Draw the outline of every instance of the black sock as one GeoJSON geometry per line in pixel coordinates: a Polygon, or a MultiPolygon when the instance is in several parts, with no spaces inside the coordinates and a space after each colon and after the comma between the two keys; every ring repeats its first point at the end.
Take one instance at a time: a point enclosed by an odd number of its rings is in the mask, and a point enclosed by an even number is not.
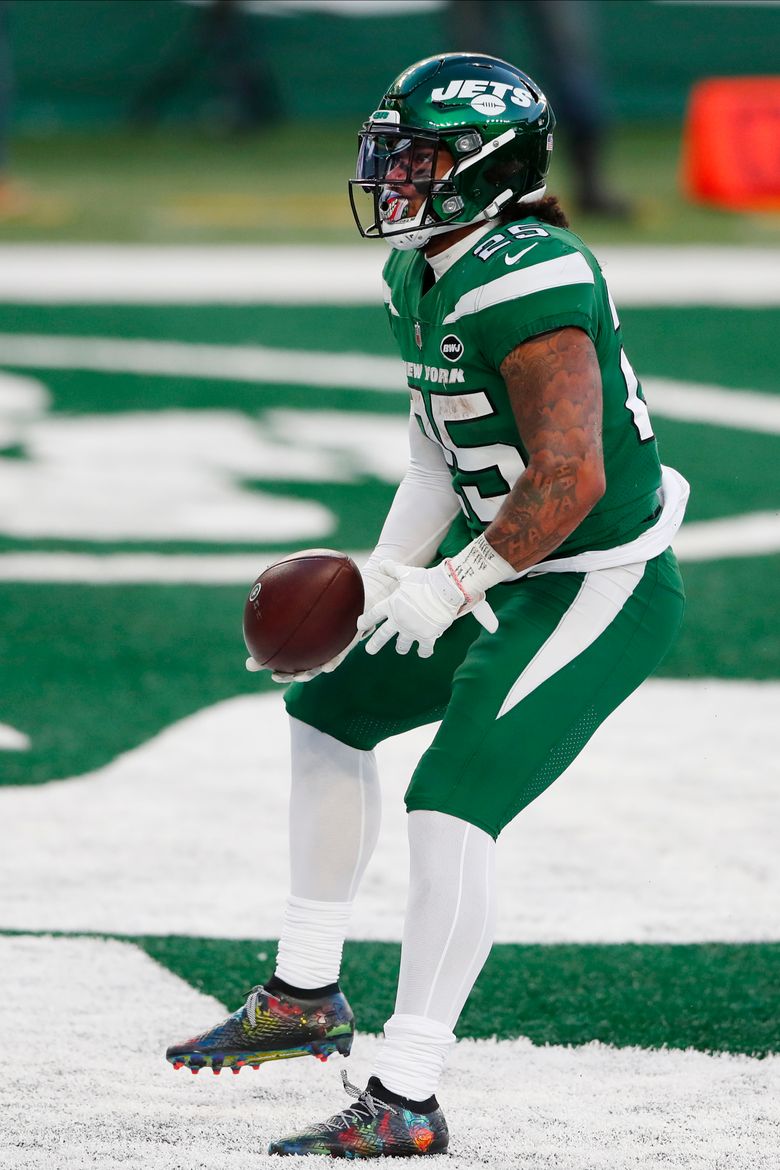
{"type": "Polygon", "coordinates": [[[265,989],[273,994],[280,992],[297,999],[306,1000],[320,999],[340,992],[338,981],[319,988],[311,989],[303,989],[295,987],[274,975],[262,985],[265,989]]]}
{"type": "Polygon", "coordinates": [[[412,1112],[419,1113],[430,1113],[438,1108],[438,1103],[434,1094],[423,1101],[416,1101],[396,1094],[386,1088],[377,1076],[371,1076],[368,1082],[367,1089],[371,1096],[384,1103],[398,1105],[412,1112]]]}

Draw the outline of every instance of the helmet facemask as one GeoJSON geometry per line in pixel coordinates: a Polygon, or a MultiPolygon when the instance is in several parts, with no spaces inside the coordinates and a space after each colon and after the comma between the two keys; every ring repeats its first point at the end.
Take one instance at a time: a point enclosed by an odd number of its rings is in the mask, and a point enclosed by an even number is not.
{"type": "Polygon", "coordinates": [[[349,182],[350,200],[355,220],[362,235],[368,238],[386,238],[391,246],[402,249],[418,248],[424,245],[432,236],[451,229],[463,208],[452,181],[452,167],[437,178],[442,146],[439,136],[399,126],[377,126],[369,122],[360,134],[356,178],[349,182]],[[370,197],[368,206],[363,196],[370,197]]]}
{"type": "Polygon", "coordinates": [[[440,135],[398,125],[378,127],[369,121],[361,132],[356,178],[348,183],[353,216],[361,233],[365,238],[385,238],[393,248],[404,250],[421,248],[433,237],[463,226],[469,226],[494,218],[509,201],[520,204],[533,202],[544,195],[544,168],[532,190],[521,196],[516,193],[518,174],[525,171],[525,167],[512,158],[503,160],[504,148],[514,151],[515,130],[511,128],[485,143],[478,131],[470,128],[444,138],[440,135]],[[484,172],[490,176],[488,204],[467,194],[474,177],[484,172]],[[436,177],[437,167],[443,147],[454,161],[444,173],[436,177]],[[367,206],[362,196],[369,196],[371,203],[367,206]],[[362,209],[356,201],[356,193],[362,204],[362,209]]]}

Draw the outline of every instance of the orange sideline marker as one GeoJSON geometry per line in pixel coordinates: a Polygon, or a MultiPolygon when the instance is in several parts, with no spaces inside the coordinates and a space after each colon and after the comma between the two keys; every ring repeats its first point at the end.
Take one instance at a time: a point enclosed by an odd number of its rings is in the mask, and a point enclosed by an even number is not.
{"type": "Polygon", "coordinates": [[[714,78],[698,83],[691,92],[684,131],[682,165],[682,183],[685,194],[694,201],[708,203],[735,210],[764,211],[780,211],[780,77],[751,77],[747,78],[714,78]]]}

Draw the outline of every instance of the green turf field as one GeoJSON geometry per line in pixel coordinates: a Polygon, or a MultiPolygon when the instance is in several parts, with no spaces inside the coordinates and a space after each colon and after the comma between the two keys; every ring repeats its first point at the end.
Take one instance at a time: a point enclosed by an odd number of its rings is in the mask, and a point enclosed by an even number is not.
{"type": "MultiPolygon", "coordinates": [[[[338,430],[320,442],[299,432],[313,408],[308,387],[91,371],[38,369],[32,364],[16,373],[42,380],[49,406],[29,431],[29,447],[17,437],[4,449],[9,491],[23,494],[32,475],[37,503],[51,509],[47,529],[38,515],[19,515],[0,537],[0,554],[251,554],[306,547],[317,541],[350,550],[369,549],[394,491],[393,471],[384,473],[363,439],[380,425],[403,447],[406,395],[320,387],[315,416],[338,430]],[[242,533],[214,523],[197,530],[180,511],[196,476],[198,491],[226,492],[223,507],[258,509],[242,533]],[[322,445],[347,460],[308,480],[299,473],[302,452],[322,445]],[[294,538],[278,520],[290,506],[307,509],[303,530],[294,538]],[[251,468],[228,448],[239,440],[258,444],[251,468]],[[275,435],[291,456],[263,474],[275,435]],[[225,427],[207,460],[209,429],[225,427]],[[102,450],[114,452],[117,462],[107,462],[102,450]]],[[[241,608],[242,585],[200,585],[183,592],[162,584],[105,585],[0,582],[6,620],[0,636],[0,678],[5,683],[7,721],[31,737],[31,749],[4,760],[4,783],[36,782],[97,768],[188,713],[259,685],[236,668],[241,649],[235,616],[241,608]],[[107,717],[125,704],[139,713],[130,721],[107,717]],[[50,669],[53,646],[59,645],[57,672],[50,669]],[[205,678],[197,665],[205,655],[210,665],[205,678]],[[97,644],[88,637],[91,628],[103,632],[97,644]],[[60,718],[48,721],[43,714],[53,707],[60,718]]],[[[239,345],[245,342],[337,354],[342,347],[389,355],[392,347],[380,313],[368,307],[144,307],[19,306],[5,316],[16,332],[63,336],[147,338],[239,345]]],[[[667,676],[771,679],[780,676],[780,635],[769,619],[775,592],[777,558],[731,558],[687,566],[688,610],[683,633],[660,671],[667,676]],[[751,597],[751,604],[734,606],[734,595],[751,597]]],[[[645,374],[771,393],[777,388],[772,346],[776,310],[634,308],[623,311],[624,330],[634,365],[645,374]],[[722,343],[738,336],[738,348],[722,343]]],[[[658,417],[655,424],[664,459],[681,470],[693,484],[688,520],[696,523],[780,508],[776,466],[780,442],[777,435],[658,417]]]]}
{"type": "MultiPolygon", "coordinates": [[[[780,944],[729,946],[521,946],[506,944],[495,947],[457,1027],[461,1036],[478,1038],[528,1036],[537,1044],[583,1044],[594,1040],[621,1047],[700,1049],[764,1056],[780,1049],[780,1025],[768,1005],[774,1002],[780,944]]],[[[256,969],[258,948],[273,953],[273,942],[221,942],[183,938],[137,940],[147,953],[219,1000],[238,1004],[256,969]]],[[[344,980],[355,988],[352,1004],[367,1030],[380,1032],[393,1007],[400,949],[396,944],[368,943],[347,946],[344,958],[344,980]],[[374,973],[369,987],[364,979],[367,968],[374,973]]]]}

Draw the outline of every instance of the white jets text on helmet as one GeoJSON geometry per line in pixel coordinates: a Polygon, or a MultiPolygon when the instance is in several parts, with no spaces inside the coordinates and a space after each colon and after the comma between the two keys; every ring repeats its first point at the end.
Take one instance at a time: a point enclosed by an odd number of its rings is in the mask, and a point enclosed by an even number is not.
{"type": "Polygon", "coordinates": [[[534,100],[528,90],[520,86],[513,86],[505,83],[491,82],[480,79],[453,79],[446,88],[433,88],[431,96],[431,100],[435,102],[445,102],[455,98],[466,99],[473,99],[483,94],[491,93],[498,99],[503,101],[509,93],[508,100],[515,105],[525,108],[529,107],[534,100]]]}

